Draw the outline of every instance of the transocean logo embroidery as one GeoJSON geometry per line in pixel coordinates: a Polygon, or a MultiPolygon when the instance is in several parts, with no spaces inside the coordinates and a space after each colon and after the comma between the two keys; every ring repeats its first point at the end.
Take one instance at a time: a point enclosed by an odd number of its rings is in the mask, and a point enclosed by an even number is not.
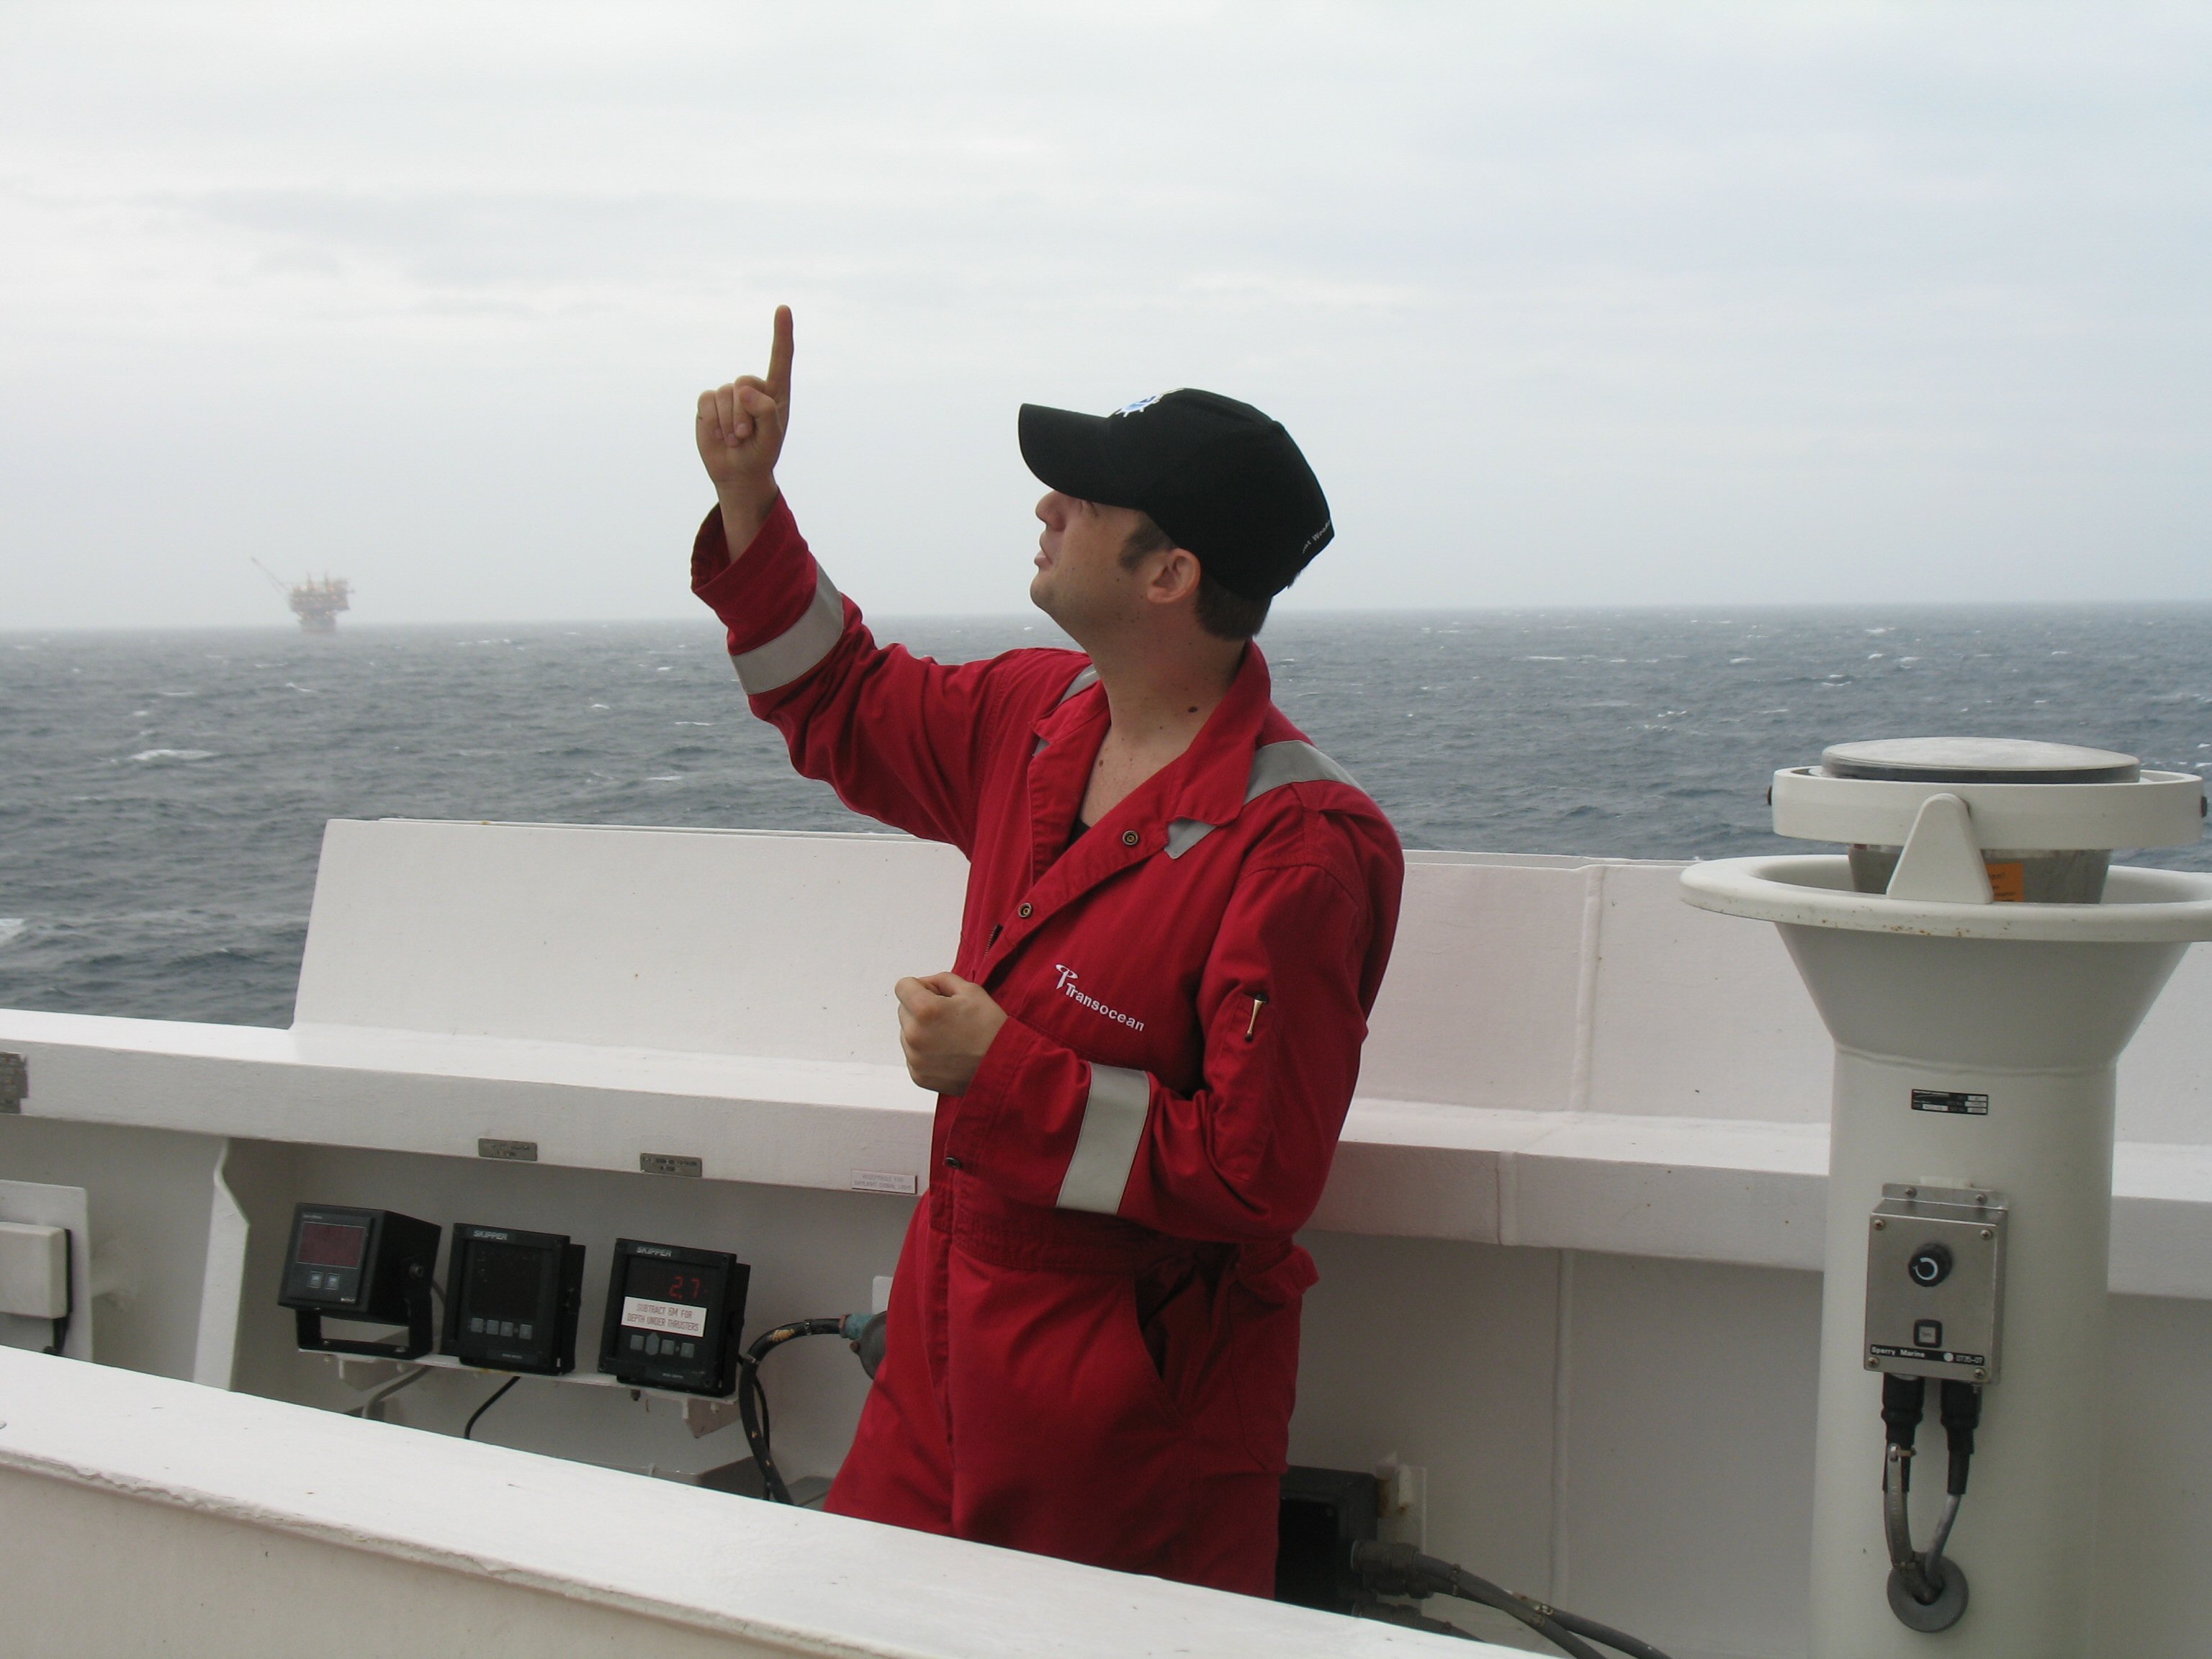
{"type": "Polygon", "coordinates": [[[1145,1030],[1145,1022],[1108,1006],[1077,987],[1078,971],[1062,964],[1054,964],[1060,976],[1057,987],[1065,995],[1101,1015],[1138,1031],[1145,1030]]]}

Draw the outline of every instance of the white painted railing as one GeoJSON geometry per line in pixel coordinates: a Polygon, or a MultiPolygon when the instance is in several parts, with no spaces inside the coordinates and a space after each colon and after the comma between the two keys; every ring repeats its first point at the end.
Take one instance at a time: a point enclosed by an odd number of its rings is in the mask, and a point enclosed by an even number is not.
{"type": "Polygon", "coordinates": [[[0,1349],[0,1503],[8,1542],[0,1553],[0,1647],[14,1659],[90,1659],[157,1653],[217,1659],[292,1659],[308,1652],[341,1652],[367,1659],[449,1653],[520,1659],[625,1653],[667,1659],[804,1655],[821,1659],[1105,1659],[1168,1653],[1298,1659],[1371,1659],[1500,1650],[801,1510],[133,1373],[0,1349]]]}
{"type": "MultiPolygon", "coordinates": [[[[31,1115],[281,1140],[471,1157],[483,1136],[535,1140],[546,1164],[629,1171],[642,1152],[698,1156],[710,1177],[836,1189],[885,1173],[927,1182],[928,1100],[904,1078],[888,988],[896,976],[949,962],[965,866],[949,848],[899,838],[340,820],[329,827],[294,1028],[285,1032],[0,1011],[0,1046],[29,1057],[31,1115]]],[[[1680,904],[1672,865],[1417,853],[1410,861],[1402,929],[1364,1060],[1361,1088],[1316,1224],[1339,1231],[1578,1249],[1783,1267],[1816,1267],[1823,1214],[1829,1042],[1777,937],[1680,904]]],[[[2212,1024],[2212,957],[2188,958],[2123,1064],[2112,1279],[2118,1291],[2212,1299],[2212,1079],[2198,1035],[2212,1024]]]]}

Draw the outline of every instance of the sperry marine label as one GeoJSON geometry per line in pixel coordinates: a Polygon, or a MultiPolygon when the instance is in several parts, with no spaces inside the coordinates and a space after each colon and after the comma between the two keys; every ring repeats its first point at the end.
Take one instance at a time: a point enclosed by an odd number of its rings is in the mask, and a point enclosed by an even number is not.
{"type": "Polygon", "coordinates": [[[1867,1350],[1870,1356],[1883,1358],[1978,1367],[1987,1366],[1987,1355],[1981,1353],[1895,1345],[1869,1344],[1867,1350]]]}
{"type": "Polygon", "coordinates": [[[1972,1093],[1916,1088],[1911,1091],[1911,1103],[1912,1110],[1951,1115],[1988,1115],[1990,1108],[1987,1093],[1972,1093]]]}
{"type": "Polygon", "coordinates": [[[702,1159],[697,1157],[651,1153],[640,1153],[639,1166],[641,1172],[659,1175],[699,1177],[703,1174],[702,1159]]]}
{"type": "Polygon", "coordinates": [[[478,1141],[478,1154],[481,1158],[501,1160],[534,1162],[538,1160],[538,1148],[536,1141],[487,1138],[480,1138],[478,1141]]]}

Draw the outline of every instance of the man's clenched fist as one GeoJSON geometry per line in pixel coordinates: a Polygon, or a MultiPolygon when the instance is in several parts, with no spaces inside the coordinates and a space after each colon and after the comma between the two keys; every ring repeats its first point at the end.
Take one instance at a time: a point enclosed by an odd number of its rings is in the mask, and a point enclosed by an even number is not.
{"type": "Polygon", "coordinates": [[[924,976],[902,978],[896,986],[903,1052],[911,1078],[918,1085],[934,1093],[958,1096],[968,1089],[992,1042],[1009,1018],[983,988],[948,971],[924,976]]]}
{"type": "Polygon", "coordinates": [[[729,552],[733,559],[748,547],[775,502],[777,489],[774,475],[787,427],[793,342],[792,313],[788,307],[779,307],[775,313],[771,354],[766,378],[747,375],[699,396],[695,434],[702,461],[717,489],[729,552]]]}

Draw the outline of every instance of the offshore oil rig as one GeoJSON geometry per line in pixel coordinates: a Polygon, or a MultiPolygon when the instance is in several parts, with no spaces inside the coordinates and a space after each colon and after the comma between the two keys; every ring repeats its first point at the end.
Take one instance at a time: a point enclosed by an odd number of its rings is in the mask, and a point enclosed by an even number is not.
{"type": "Polygon", "coordinates": [[[297,584],[288,584],[256,558],[251,561],[274,586],[287,594],[289,603],[303,631],[316,634],[335,634],[337,613],[349,609],[350,580],[325,574],[320,579],[308,578],[297,584]]]}

